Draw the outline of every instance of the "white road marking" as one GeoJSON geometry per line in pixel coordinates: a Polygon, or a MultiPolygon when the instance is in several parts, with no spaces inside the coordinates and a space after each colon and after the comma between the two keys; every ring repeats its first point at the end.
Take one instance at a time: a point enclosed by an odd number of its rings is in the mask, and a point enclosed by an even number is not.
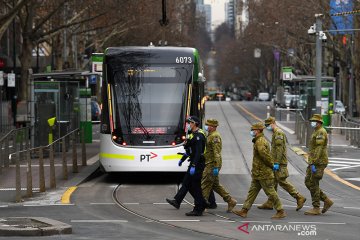
{"type": "Polygon", "coordinates": [[[115,203],[90,203],[90,205],[115,205],[115,203]]]}
{"type": "Polygon", "coordinates": [[[126,223],[129,221],[125,220],[71,220],[71,222],[76,223],[126,223]]]}
{"type": "Polygon", "coordinates": [[[200,220],[196,219],[175,219],[171,220],[158,220],[161,222],[200,222],[200,220]]]}
{"type": "Polygon", "coordinates": [[[153,205],[168,205],[168,203],[166,202],[160,202],[156,203],[153,203],[153,205]]]}
{"type": "Polygon", "coordinates": [[[345,178],[345,180],[356,181],[360,181],[360,178],[345,178]]]}
{"type": "Polygon", "coordinates": [[[360,211],[360,207],[343,207],[346,209],[359,209],[360,211]]]}
{"type": "Polygon", "coordinates": [[[345,167],[341,167],[332,169],[332,171],[335,171],[340,170],[353,168],[360,167],[360,164],[358,165],[349,166],[345,167]]]}
{"type": "Polygon", "coordinates": [[[9,206],[8,205],[0,205],[0,208],[4,208],[9,206]]]}
{"type": "Polygon", "coordinates": [[[338,223],[334,222],[289,222],[287,223],[294,224],[314,224],[329,225],[346,225],[346,223],[342,222],[338,223]]]}
{"type": "Polygon", "coordinates": [[[125,205],[139,205],[141,203],[122,203],[125,205]]]}
{"type": "Polygon", "coordinates": [[[217,222],[227,222],[232,223],[237,221],[229,220],[214,220],[217,222]]]}
{"type": "Polygon", "coordinates": [[[57,203],[51,203],[47,204],[23,204],[24,207],[40,207],[55,206],[72,206],[76,205],[72,203],[67,204],[57,203]]]}
{"type": "MultiPolygon", "coordinates": [[[[0,191],[14,191],[17,189],[15,188],[0,188],[0,191]]],[[[38,191],[41,189],[39,188],[32,188],[33,191],[38,191]]],[[[27,190],[27,188],[21,188],[22,192],[23,191],[27,190]]]]}
{"type": "Polygon", "coordinates": [[[360,162],[351,161],[353,162],[349,161],[339,161],[331,160],[328,162],[333,163],[348,164],[349,165],[353,164],[354,165],[360,165],[360,162]]]}
{"type": "Polygon", "coordinates": [[[360,159],[346,158],[331,157],[327,158],[330,160],[339,160],[352,161],[356,161],[360,162],[360,159]]]}
{"type": "Polygon", "coordinates": [[[329,163],[328,166],[331,167],[345,167],[350,165],[344,164],[339,164],[333,163],[335,164],[329,163]]]}

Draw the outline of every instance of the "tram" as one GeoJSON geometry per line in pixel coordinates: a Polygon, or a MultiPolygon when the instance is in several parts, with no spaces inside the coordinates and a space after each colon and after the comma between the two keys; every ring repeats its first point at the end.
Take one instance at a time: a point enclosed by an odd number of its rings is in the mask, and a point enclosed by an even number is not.
{"type": "Polygon", "coordinates": [[[182,156],[176,153],[184,152],[183,144],[186,137],[186,117],[196,115],[203,122],[205,110],[204,85],[203,69],[197,49],[185,47],[161,47],[149,46],[147,47],[110,47],[105,51],[103,61],[102,110],[100,132],[100,161],[102,168],[105,172],[185,172],[186,164],[181,167],[177,164],[182,156]]]}

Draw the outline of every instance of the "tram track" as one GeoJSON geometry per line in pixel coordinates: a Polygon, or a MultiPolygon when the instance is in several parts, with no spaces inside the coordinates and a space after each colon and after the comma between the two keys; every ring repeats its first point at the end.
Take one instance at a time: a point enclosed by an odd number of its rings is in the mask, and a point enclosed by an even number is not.
{"type": "MultiPolygon", "coordinates": [[[[175,228],[186,231],[205,235],[208,237],[215,237],[221,239],[234,239],[236,238],[227,237],[210,233],[205,232],[189,228],[184,227],[159,220],[145,215],[135,211],[129,208],[117,198],[117,193],[119,189],[122,185],[120,184],[115,188],[114,189],[112,194],[112,198],[116,205],[128,213],[143,219],[147,221],[149,221],[166,226],[175,228]]],[[[189,201],[184,201],[188,204],[192,205],[189,201]]],[[[213,214],[211,214],[215,216],[217,215],[213,214]]]]}

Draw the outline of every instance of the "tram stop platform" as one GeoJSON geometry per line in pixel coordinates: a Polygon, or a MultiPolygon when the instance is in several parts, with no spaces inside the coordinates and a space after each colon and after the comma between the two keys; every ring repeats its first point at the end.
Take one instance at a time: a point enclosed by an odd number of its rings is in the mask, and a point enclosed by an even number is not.
{"type": "MultiPolygon", "coordinates": [[[[64,199],[63,197],[68,190],[82,183],[93,173],[99,168],[99,150],[100,142],[95,140],[91,143],[86,144],[86,166],[82,166],[81,161],[81,152],[82,154],[81,144],[77,144],[77,173],[73,172],[73,152],[70,150],[66,152],[67,168],[67,179],[64,179],[63,174],[62,154],[59,152],[54,152],[56,184],[55,188],[50,188],[50,166],[48,157],[44,157],[44,166],[45,188],[45,192],[40,192],[40,179],[38,158],[31,158],[32,166],[32,196],[28,197],[27,184],[27,162],[24,160],[20,162],[21,194],[21,201],[16,201],[16,169],[14,163],[10,163],[10,167],[4,167],[0,169],[0,207],[6,207],[27,206],[31,205],[36,206],[42,206],[70,204],[70,199],[64,199]]],[[[2,218],[0,215],[0,236],[46,236],[62,234],[72,234],[72,226],[52,219],[33,216],[2,218]]]]}

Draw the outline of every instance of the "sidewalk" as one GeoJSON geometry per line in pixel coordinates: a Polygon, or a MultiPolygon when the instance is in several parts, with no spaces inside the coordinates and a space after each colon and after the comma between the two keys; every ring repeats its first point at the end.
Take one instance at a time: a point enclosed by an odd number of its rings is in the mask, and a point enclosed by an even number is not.
{"type": "MultiPolygon", "coordinates": [[[[20,162],[21,190],[22,200],[27,202],[36,200],[37,203],[41,197],[42,200],[48,199],[48,201],[57,202],[61,199],[61,195],[65,192],[68,187],[75,186],[79,184],[95,171],[99,164],[98,159],[99,148],[100,144],[98,140],[86,145],[86,150],[87,166],[81,166],[81,144],[77,144],[77,157],[78,173],[73,173],[72,156],[72,149],[70,147],[66,154],[68,179],[63,178],[62,156],[61,152],[54,152],[56,188],[50,189],[50,175],[49,158],[44,155],[44,165],[45,187],[46,191],[42,193],[39,192],[40,188],[39,165],[39,158],[32,158],[32,165],[31,169],[32,173],[32,186],[33,194],[32,198],[27,198],[27,162],[24,160],[20,162]]],[[[0,205],[8,203],[15,203],[16,191],[16,169],[14,164],[11,164],[9,168],[2,168],[2,172],[0,172],[0,205]]]]}

